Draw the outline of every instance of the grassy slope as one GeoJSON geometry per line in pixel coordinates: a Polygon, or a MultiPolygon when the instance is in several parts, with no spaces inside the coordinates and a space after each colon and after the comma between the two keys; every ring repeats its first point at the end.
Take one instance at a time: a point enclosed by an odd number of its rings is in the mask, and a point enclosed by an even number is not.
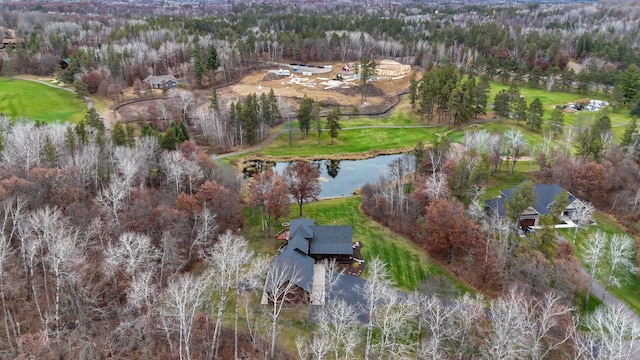
{"type": "MultiPolygon", "coordinates": [[[[393,280],[400,289],[407,291],[414,291],[419,283],[431,277],[437,277],[438,282],[444,280],[447,284],[447,295],[452,295],[449,289],[452,287],[457,294],[474,291],[456,279],[450,274],[428,258],[425,253],[408,240],[383,227],[360,213],[358,209],[360,198],[354,197],[326,200],[303,205],[304,216],[313,219],[317,225],[353,225],[353,241],[360,241],[363,245],[362,251],[365,261],[375,256],[380,257],[387,262],[393,280]]],[[[295,338],[301,333],[309,330],[310,324],[306,321],[308,314],[304,308],[298,307],[284,309],[279,320],[280,326],[279,347],[291,354],[296,354],[295,338]]],[[[242,232],[248,240],[253,251],[263,254],[274,254],[276,247],[273,237],[267,237],[265,232],[261,231],[258,213],[245,207],[246,225],[242,232]]],[[[282,222],[298,216],[298,206],[292,206],[290,217],[281,221],[282,222]]],[[[232,310],[229,305],[228,314],[225,318],[225,324],[232,326],[232,310]]],[[[240,319],[240,327],[246,330],[246,319],[241,314],[240,319]]]]}
{"type": "MultiPolygon", "coordinates": [[[[443,133],[447,131],[445,127],[424,129],[367,129],[342,131],[335,144],[331,145],[326,132],[322,134],[321,145],[317,145],[317,139],[311,131],[308,139],[301,141],[294,136],[293,145],[289,145],[288,136],[283,135],[267,148],[263,149],[260,153],[278,156],[293,154],[311,156],[366,151],[372,148],[379,149],[410,148],[419,140],[426,142],[434,141],[438,133],[443,133]]],[[[504,163],[501,170],[490,179],[484,198],[496,197],[500,189],[513,187],[528,178],[529,162],[519,162],[514,175],[508,174],[508,164],[504,163]]],[[[418,117],[410,113],[407,97],[389,118],[380,119],[374,118],[357,118],[343,121],[343,126],[398,125],[410,125],[418,123],[418,117]]],[[[383,239],[384,235],[370,237],[373,226],[361,231],[367,234],[366,240],[361,241],[372,243],[362,249],[365,256],[377,255],[392,263],[404,263],[394,259],[413,259],[403,254],[398,243],[392,242],[388,244],[376,239],[383,239]]],[[[571,93],[547,92],[541,89],[533,89],[522,87],[521,92],[529,102],[537,96],[542,100],[548,116],[553,105],[566,103],[590,96],[571,93]]],[[[353,210],[346,206],[342,209],[315,211],[315,204],[305,205],[306,215],[316,219],[318,224],[331,223],[335,218],[338,223],[356,223],[360,220],[343,213],[353,210]],[[331,212],[338,214],[331,218],[331,212]]],[[[523,124],[516,124],[515,119],[482,123],[481,127],[490,131],[503,131],[508,128],[517,128],[523,132],[528,143],[539,146],[544,136],[539,132],[532,132],[523,124]]],[[[635,278],[622,289],[611,289],[612,292],[640,311],[640,300],[637,296],[640,291],[640,279],[635,278]]],[[[415,281],[410,277],[421,278],[423,269],[412,269],[413,265],[401,264],[393,271],[401,276],[395,275],[400,286],[408,290],[415,281]]],[[[625,126],[630,119],[627,109],[619,108],[610,113],[616,138],[618,140],[625,126]]],[[[606,231],[623,231],[616,224],[614,228],[607,222],[600,219],[598,228],[602,227],[606,231]]],[[[461,141],[464,131],[459,129],[455,129],[449,134],[454,141],[461,141]]],[[[569,127],[577,122],[577,115],[566,114],[565,123],[569,127]]],[[[507,87],[493,82],[491,100],[496,92],[507,87]]],[[[354,230],[354,241],[357,236],[362,236],[360,230],[354,230]]],[[[562,141],[558,138],[553,145],[562,146],[562,141]]],[[[586,237],[588,232],[584,232],[581,236],[586,237]]],[[[538,170],[534,163],[533,170],[538,170]]]]}
{"type": "MultiPolygon", "coordinates": [[[[355,197],[330,199],[303,205],[304,216],[314,220],[317,225],[353,225],[353,241],[359,241],[363,244],[362,253],[365,261],[377,256],[386,261],[396,285],[403,290],[412,291],[416,289],[417,285],[431,275],[449,278],[461,293],[471,290],[456,280],[448,273],[427,257],[424,252],[408,240],[396,234],[364,216],[359,211],[360,198],[355,197]]],[[[260,253],[273,253],[275,249],[275,241],[266,237],[266,233],[260,232],[258,216],[249,216],[247,220],[248,228],[245,235],[250,241],[253,250],[260,253]]],[[[290,218],[297,217],[298,208],[293,206],[290,218]]]]}
{"type": "MultiPolygon", "coordinates": [[[[416,129],[365,129],[341,130],[333,145],[326,130],[322,134],[318,145],[317,133],[310,129],[309,138],[301,139],[296,120],[293,121],[296,128],[292,133],[292,145],[289,145],[289,133],[281,134],[271,145],[241,157],[258,154],[276,157],[289,156],[324,157],[334,154],[352,154],[363,153],[373,149],[385,151],[392,151],[412,148],[419,140],[428,143],[437,139],[437,134],[445,134],[449,129],[445,126],[416,129]]],[[[393,125],[400,126],[421,125],[418,115],[411,113],[408,97],[404,96],[399,104],[388,117],[378,118],[356,117],[342,120],[342,126],[346,128],[362,126],[384,126],[393,125]]],[[[545,111],[545,120],[549,119],[553,105],[564,104],[580,99],[595,96],[572,93],[548,92],[544,90],[520,87],[520,91],[529,103],[536,97],[542,100],[545,111]]],[[[543,133],[539,131],[532,131],[522,121],[519,125],[515,120],[484,121],[478,126],[491,132],[502,132],[511,127],[522,131],[527,143],[539,150],[543,139],[543,133]]],[[[619,140],[624,130],[624,126],[631,120],[627,108],[619,108],[610,111],[615,141],[619,140]]],[[[455,142],[461,142],[465,129],[452,129],[447,135],[455,142]]],[[[569,127],[578,123],[578,114],[565,114],[565,127],[569,127]]],[[[497,83],[491,83],[490,104],[497,92],[508,87],[497,83]]],[[[564,148],[564,140],[560,136],[553,141],[552,145],[560,149],[564,148]]],[[[579,117],[587,118],[595,114],[584,112],[579,117]]],[[[494,118],[491,112],[486,118],[494,118]]],[[[605,98],[598,95],[599,99],[605,98]]]]}
{"type": "Polygon", "coordinates": [[[370,129],[342,130],[333,145],[326,131],[322,133],[320,144],[318,144],[317,132],[310,131],[309,137],[301,140],[299,132],[293,132],[293,138],[292,145],[289,145],[289,133],[282,134],[267,147],[252,153],[271,156],[288,156],[292,154],[299,156],[311,156],[333,154],[347,154],[362,153],[372,150],[392,150],[409,148],[414,146],[420,139],[424,142],[430,142],[436,140],[436,133],[443,132],[443,128],[424,128],[407,130],[402,128],[385,128],[381,129],[370,129]]]}
{"type": "MultiPolygon", "coordinates": [[[[590,99],[607,100],[607,96],[600,94],[596,96],[591,94],[587,95],[574,93],[558,92],[548,92],[543,89],[536,89],[525,87],[520,87],[520,91],[529,104],[536,97],[542,101],[545,112],[544,119],[545,122],[549,120],[553,106],[565,104],[581,99],[589,98],[590,99]]],[[[628,108],[618,108],[616,109],[610,109],[610,117],[615,138],[619,139],[623,132],[624,127],[631,119],[628,108]]],[[[578,121],[579,116],[587,119],[596,112],[581,112],[583,113],[565,114],[564,118],[565,126],[575,125],[578,121]]],[[[492,103],[495,96],[500,90],[508,90],[509,86],[491,82],[490,103],[492,103]]]]}
{"type": "Polygon", "coordinates": [[[0,112],[4,113],[12,118],[29,118],[42,121],[49,123],[57,121],[63,121],[76,122],[80,120],[84,117],[86,110],[86,104],[72,93],[34,82],[15,79],[11,80],[5,79],[0,79],[0,112]]]}

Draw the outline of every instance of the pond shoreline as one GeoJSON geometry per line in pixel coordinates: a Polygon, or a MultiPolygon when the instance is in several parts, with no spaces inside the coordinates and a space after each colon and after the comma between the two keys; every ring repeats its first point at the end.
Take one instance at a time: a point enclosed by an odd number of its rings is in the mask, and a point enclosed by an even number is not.
{"type": "Polygon", "coordinates": [[[273,162],[315,161],[330,160],[348,161],[349,160],[362,160],[374,158],[380,156],[389,155],[408,154],[413,152],[415,148],[410,148],[393,149],[381,150],[374,150],[358,153],[345,153],[303,156],[275,156],[259,154],[253,154],[248,156],[230,160],[230,162],[233,166],[242,168],[245,163],[254,161],[273,162]]]}

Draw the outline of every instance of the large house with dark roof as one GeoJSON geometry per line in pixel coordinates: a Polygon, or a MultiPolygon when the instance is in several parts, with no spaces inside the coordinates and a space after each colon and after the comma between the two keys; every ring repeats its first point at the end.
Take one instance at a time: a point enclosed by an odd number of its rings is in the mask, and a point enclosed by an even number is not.
{"type": "MultiPolygon", "coordinates": [[[[535,204],[524,210],[519,219],[519,226],[525,226],[534,227],[539,225],[539,220],[542,215],[550,214],[551,210],[550,206],[561,192],[566,190],[557,184],[534,184],[533,188],[536,198],[535,204]]],[[[489,216],[495,216],[506,217],[506,208],[505,203],[518,188],[502,190],[500,196],[485,202],[485,208],[489,216]]],[[[573,219],[576,209],[580,205],[580,201],[574,195],[567,191],[568,199],[568,203],[560,217],[565,221],[573,219]]]]}
{"type": "MultiPolygon", "coordinates": [[[[292,294],[286,296],[290,302],[320,304],[324,302],[324,267],[321,260],[330,259],[336,259],[338,263],[351,263],[353,254],[352,233],[352,226],[315,226],[313,220],[307,219],[293,219],[290,224],[288,241],[280,250],[273,260],[272,266],[280,263],[284,263],[296,269],[298,273],[292,294]]],[[[267,296],[263,296],[264,303],[267,296]]]]}

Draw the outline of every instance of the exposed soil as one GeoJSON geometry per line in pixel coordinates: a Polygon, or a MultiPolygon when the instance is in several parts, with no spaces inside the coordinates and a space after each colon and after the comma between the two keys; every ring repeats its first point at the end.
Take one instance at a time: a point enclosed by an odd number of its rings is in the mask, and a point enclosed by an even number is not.
{"type": "Polygon", "coordinates": [[[373,108],[377,108],[385,105],[389,99],[409,88],[409,75],[398,77],[381,77],[370,85],[367,94],[366,102],[362,104],[361,93],[356,79],[347,79],[343,81],[334,80],[342,68],[342,64],[333,64],[332,72],[305,76],[295,72],[290,76],[278,76],[274,74],[267,74],[263,71],[256,71],[246,76],[238,83],[219,91],[219,93],[237,97],[252,93],[260,94],[269,92],[272,88],[276,96],[299,100],[306,95],[322,103],[331,104],[339,104],[346,107],[357,106],[363,112],[369,112],[373,108]]]}

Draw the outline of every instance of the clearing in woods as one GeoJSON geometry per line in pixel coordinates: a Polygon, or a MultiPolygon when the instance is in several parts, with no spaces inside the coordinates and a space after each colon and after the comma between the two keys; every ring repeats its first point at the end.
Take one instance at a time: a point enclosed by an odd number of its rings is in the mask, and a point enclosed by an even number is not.
{"type": "MultiPolygon", "coordinates": [[[[384,76],[380,75],[371,83],[364,105],[362,102],[358,79],[354,76],[353,72],[342,71],[345,64],[332,64],[332,70],[324,73],[303,74],[303,71],[293,71],[291,66],[281,67],[290,71],[291,75],[287,76],[279,76],[275,74],[269,74],[264,70],[254,72],[244,77],[240,82],[224,90],[231,95],[242,96],[251,93],[268,93],[272,87],[275,95],[286,98],[301,99],[305,95],[323,103],[348,107],[357,106],[363,112],[375,111],[379,107],[385,105],[390,101],[395,101],[396,95],[408,89],[409,85],[409,73],[392,76],[384,76]],[[336,80],[336,74],[343,73],[343,80],[336,80]]],[[[274,66],[272,70],[277,70],[278,66],[274,66]]]]}

